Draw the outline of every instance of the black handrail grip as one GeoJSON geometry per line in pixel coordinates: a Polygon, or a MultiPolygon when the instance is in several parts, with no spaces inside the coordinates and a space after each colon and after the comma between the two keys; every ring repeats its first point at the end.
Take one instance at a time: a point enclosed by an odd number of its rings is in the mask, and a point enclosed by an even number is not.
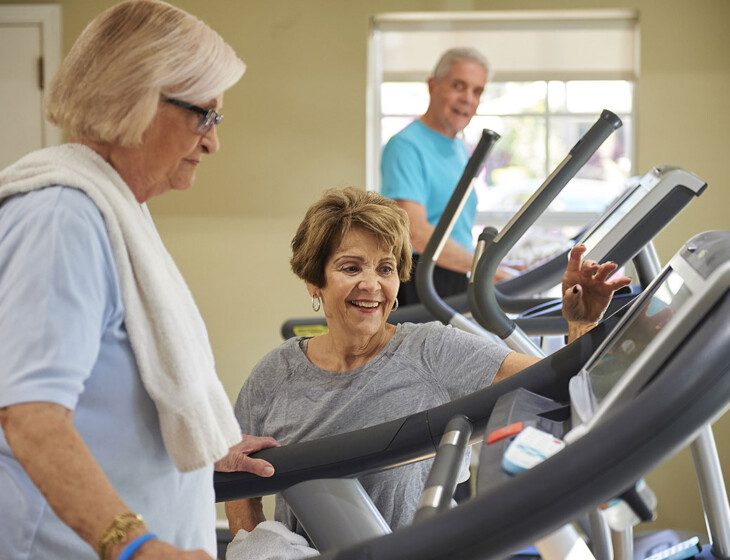
{"type": "Polygon", "coordinates": [[[499,134],[488,129],[483,129],[481,138],[470,158],[459,181],[420,258],[416,271],[416,290],[421,301],[434,316],[445,324],[449,324],[452,318],[457,312],[440,298],[436,292],[433,281],[433,272],[437,255],[439,248],[448,236],[452,223],[457,217],[470,191],[471,183],[478,173],[485,159],[495,142],[500,138],[499,134]]]}
{"type": "Polygon", "coordinates": [[[510,336],[516,327],[515,323],[507,317],[498,305],[495,289],[492,280],[499,264],[516,243],[565,186],[585,164],[611,133],[622,126],[620,118],[610,111],[604,110],[594,124],[570,151],[566,157],[536,193],[520,210],[510,223],[501,230],[485,248],[474,269],[468,290],[473,291],[472,299],[478,311],[475,315],[479,317],[481,326],[505,339],[510,336]]]}

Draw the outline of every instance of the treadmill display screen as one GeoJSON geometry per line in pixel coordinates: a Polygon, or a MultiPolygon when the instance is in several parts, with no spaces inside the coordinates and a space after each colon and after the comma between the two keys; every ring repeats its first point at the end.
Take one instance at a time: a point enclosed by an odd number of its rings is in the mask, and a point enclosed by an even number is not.
{"type": "Polygon", "coordinates": [[[611,231],[612,231],[622,218],[631,211],[646,194],[650,192],[655,183],[651,181],[648,185],[643,179],[627,197],[596,226],[581,242],[586,245],[588,251],[593,250],[598,243],[611,231]]]}
{"type": "Polygon", "coordinates": [[[632,312],[632,316],[608,343],[607,347],[601,353],[587,368],[591,389],[597,403],[601,402],[616,384],[628,368],[689,298],[691,293],[678,273],[669,269],[662,281],[657,283],[654,290],[644,298],[639,309],[632,312]]]}

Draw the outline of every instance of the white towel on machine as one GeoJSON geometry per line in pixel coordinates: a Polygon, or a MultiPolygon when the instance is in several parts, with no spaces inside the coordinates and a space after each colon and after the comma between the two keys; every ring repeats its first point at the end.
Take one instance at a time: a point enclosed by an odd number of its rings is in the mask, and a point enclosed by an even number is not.
{"type": "Polygon", "coordinates": [[[275,521],[265,521],[256,526],[253,531],[239,530],[227,548],[226,560],[297,560],[309,558],[319,555],[319,551],[310,547],[306,539],[300,535],[291,531],[282,523],[275,521]]]}

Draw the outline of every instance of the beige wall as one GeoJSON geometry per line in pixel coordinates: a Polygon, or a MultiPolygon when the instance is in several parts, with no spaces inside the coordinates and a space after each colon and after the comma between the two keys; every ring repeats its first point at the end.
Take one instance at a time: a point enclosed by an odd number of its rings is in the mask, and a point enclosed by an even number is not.
{"type": "MultiPolygon", "coordinates": [[[[730,109],[726,106],[730,85],[730,36],[727,32],[730,4],[727,0],[559,0],[443,1],[369,0],[363,3],[344,0],[178,0],[177,4],[209,22],[236,49],[249,66],[243,81],[226,95],[221,152],[204,163],[193,191],[168,195],[150,204],[161,232],[188,281],[207,322],[221,377],[232,399],[249,371],[261,356],[280,342],[279,327],[284,319],[312,314],[304,288],[288,270],[288,242],[306,206],[326,187],[347,184],[363,185],[365,174],[365,121],[366,43],[370,15],[390,11],[545,9],[576,8],[638,8],[641,22],[641,74],[637,114],[638,170],[668,162],[691,170],[706,179],[711,187],[700,200],[693,203],[656,241],[664,261],[691,235],[709,229],[730,229],[730,172],[726,151],[730,146],[730,109]]],[[[659,524],[702,531],[703,523],[686,451],[650,477],[661,499],[659,524]]],[[[113,1],[62,0],[65,52],[88,20],[113,1]]],[[[730,422],[724,419],[719,430],[719,445],[728,465],[730,422]]]]}

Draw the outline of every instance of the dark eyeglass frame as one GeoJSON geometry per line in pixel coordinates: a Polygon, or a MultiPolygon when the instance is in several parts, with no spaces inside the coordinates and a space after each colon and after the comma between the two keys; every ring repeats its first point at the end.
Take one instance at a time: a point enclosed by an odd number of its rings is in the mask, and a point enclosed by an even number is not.
{"type": "Polygon", "coordinates": [[[165,98],[164,101],[171,104],[195,113],[199,115],[200,118],[197,129],[199,133],[204,134],[208,132],[214,125],[216,126],[220,124],[224,116],[213,109],[208,109],[173,98],[165,98]]]}

